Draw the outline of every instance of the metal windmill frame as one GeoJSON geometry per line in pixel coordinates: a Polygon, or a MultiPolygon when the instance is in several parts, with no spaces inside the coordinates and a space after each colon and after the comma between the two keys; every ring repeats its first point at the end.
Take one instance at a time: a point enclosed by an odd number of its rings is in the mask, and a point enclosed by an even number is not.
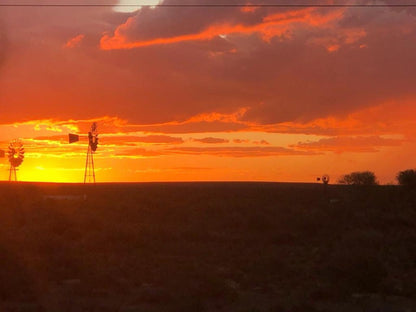
{"type": "MultiPolygon", "coordinates": [[[[84,176],[84,184],[89,183],[96,183],[95,171],[94,162],[94,153],[96,152],[98,145],[98,130],[97,125],[95,122],[91,125],[91,129],[88,133],[88,147],[87,151],[85,167],[84,176]]],[[[73,143],[79,141],[79,135],[75,134],[69,134],[69,143],[73,143]]]]}

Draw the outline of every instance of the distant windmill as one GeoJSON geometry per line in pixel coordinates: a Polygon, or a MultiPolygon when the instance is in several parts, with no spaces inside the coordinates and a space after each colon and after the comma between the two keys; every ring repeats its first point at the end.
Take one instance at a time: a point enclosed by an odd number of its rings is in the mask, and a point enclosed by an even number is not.
{"type": "Polygon", "coordinates": [[[16,139],[16,140],[11,141],[9,145],[7,154],[10,165],[9,174],[9,181],[17,181],[17,175],[16,173],[17,169],[22,163],[24,159],[24,155],[25,153],[24,149],[23,144],[21,141],[16,139]]]}
{"type": "MultiPolygon", "coordinates": [[[[93,155],[97,149],[98,145],[98,135],[97,124],[94,122],[91,126],[90,132],[89,130],[88,135],[88,148],[84,176],[84,183],[90,182],[94,183],[96,182],[95,177],[94,162],[93,155]]],[[[69,134],[69,143],[73,143],[79,141],[79,135],[75,134],[69,134]]]]}
{"type": "Polygon", "coordinates": [[[318,181],[322,181],[322,182],[324,185],[328,185],[329,184],[330,178],[328,174],[324,174],[322,177],[318,177],[317,180],[318,181]]]}

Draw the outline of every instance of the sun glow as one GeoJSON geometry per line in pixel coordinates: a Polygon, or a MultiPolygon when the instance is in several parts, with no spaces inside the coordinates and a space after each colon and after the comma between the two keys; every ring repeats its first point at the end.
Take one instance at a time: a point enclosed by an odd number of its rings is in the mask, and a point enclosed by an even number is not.
{"type": "Polygon", "coordinates": [[[142,1],[136,0],[138,1],[130,0],[120,0],[118,4],[113,10],[117,12],[128,13],[134,12],[141,9],[143,5],[144,6],[151,6],[152,8],[157,5],[162,1],[158,0],[150,0],[142,1]]]}

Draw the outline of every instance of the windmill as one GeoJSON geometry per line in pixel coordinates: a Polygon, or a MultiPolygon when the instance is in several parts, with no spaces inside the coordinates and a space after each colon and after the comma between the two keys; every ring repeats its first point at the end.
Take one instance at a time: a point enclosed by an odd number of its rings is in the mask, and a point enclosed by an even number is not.
{"type": "Polygon", "coordinates": [[[324,174],[322,177],[318,177],[317,180],[318,181],[322,181],[322,182],[324,185],[328,185],[329,184],[330,178],[328,174],[324,174]]]}
{"type": "Polygon", "coordinates": [[[17,169],[22,163],[24,159],[24,155],[25,153],[24,149],[23,144],[20,140],[14,139],[16,140],[11,141],[8,147],[8,151],[7,154],[10,165],[9,174],[9,181],[17,181],[17,175],[16,173],[17,169]]]}
{"type": "MultiPolygon", "coordinates": [[[[98,134],[97,123],[92,123],[90,131],[88,133],[88,148],[87,152],[85,169],[84,176],[84,184],[88,182],[89,183],[96,183],[95,178],[94,161],[93,156],[97,149],[98,145],[98,134]]],[[[75,134],[69,134],[69,143],[73,143],[79,141],[79,135],[75,134]]]]}

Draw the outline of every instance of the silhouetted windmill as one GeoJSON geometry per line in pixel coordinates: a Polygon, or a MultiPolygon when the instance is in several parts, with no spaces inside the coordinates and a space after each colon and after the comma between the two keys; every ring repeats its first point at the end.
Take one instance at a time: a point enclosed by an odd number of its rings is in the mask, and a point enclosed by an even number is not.
{"type": "Polygon", "coordinates": [[[330,178],[328,174],[324,174],[321,179],[324,185],[325,185],[329,184],[330,178]]]}
{"type": "Polygon", "coordinates": [[[317,181],[322,181],[323,185],[324,195],[325,199],[328,200],[328,186],[330,179],[330,178],[328,174],[324,174],[322,177],[319,177],[318,176],[317,181]]]}
{"type": "MultiPolygon", "coordinates": [[[[98,146],[98,132],[97,125],[95,122],[91,125],[91,129],[88,133],[88,148],[87,152],[85,169],[84,176],[84,183],[96,183],[95,176],[94,161],[93,156],[98,146]]],[[[73,143],[79,141],[79,135],[75,134],[69,134],[69,143],[73,143]]]]}
{"type": "Polygon", "coordinates": [[[16,140],[11,141],[9,145],[7,155],[8,153],[8,159],[10,164],[9,173],[9,181],[17,181],[17,175],[16,173],[17,169],[22,163],[24,159],[24,155],[25,153],[24,149],[23,144],[21,141],[16,139],[16,140]]]}

